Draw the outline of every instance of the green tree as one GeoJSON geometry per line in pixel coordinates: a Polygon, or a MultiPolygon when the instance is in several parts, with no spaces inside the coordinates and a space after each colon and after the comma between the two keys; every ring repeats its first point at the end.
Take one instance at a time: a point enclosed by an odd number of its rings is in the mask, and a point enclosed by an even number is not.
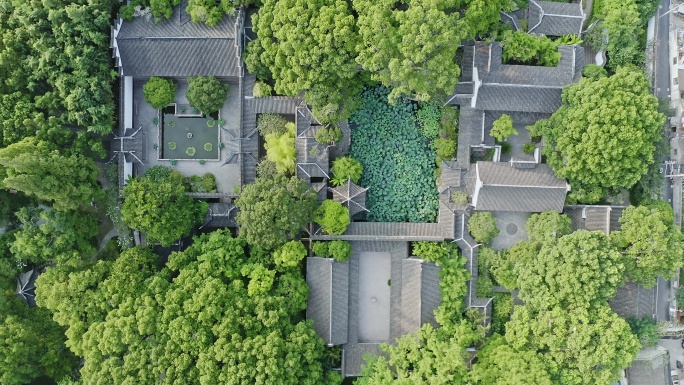
{"type": "Polygon", "coordinates": [[[684,262],[684,255],[681,230],[674,223],[674,215],[671,207],[666,201],[661,204],[650,206],[630,206],[624,210],[620,218],[621,230],[611,233],[611,241],[624,253],[627,275],[631,281],[650,287],[656,284],[656,276],[671,278],[677,269],[681,268],[684,262]]]}
{"type": "Polygon", "coordinates": [[[351,243],[347,241],[341,240],[334,240],[328,243],[328,252],[330,256],[334,259],[339,262],[343,262],[349,259],[351,255],[352,251],[351,243]]]}
{"type": "Polygon", "coordinates": [[[255,263],[244,239],[231,237],[226,230],[200,236],[185,252],[173,253],[165,267],[160,270],[152,263],[157,257],[146,249],[135,248],[121,254],[122,261],[99,262],[90,269],[68,274],[58,274],[41,283],[40,299],[55,312],[55,319],[69,326],[68,339],[85,362],[80,372],[84,382],[129,383],[132,379],[138,384],[157,384],[161,375],[167,382],[193,385],[202,383],[299,384],[338,385],[341,381],[341,376],[323,369],[323,343],[315,334],[311,322],[302,320],[300,313],[305,308],[308,291],[305,280],[297,270],[278,271],[273,260],[255,263]],[[70,304],[61,299],[83,296],[96,302],[83,302],[80,297],[70,304]]]}
{"type": "Polygon", "coordinates": [[[356,81],[357,65],[354,59],[356,55],[356,46],[359,40],[355,20],[348,3],[343,0],[265,0],[259,9],[259,13],[253,17],[253,24],[258,38],[249,44],[245,61],[248,69],[262,79],[273,78],[275,91],[280,94],[296,96],[301,92],[318,87],[325,89],[328,94],[339,94],[340,90],[351,88],[357,89],[356,81]]]}
{"type": "Polygon", "coordinates": [[[333,177],[331,179],[332,184],[335,186],[340,186],[347,182],[350,179],[353,183],[357,183],[361,177],[363,172],[363,167],[359,161],[351,157],[345,156],[346,157],[341,157],[334,160],[332,166],[333,177]]]}
{"type": "Polygon", "coordinates": [[[473,367],[469,377],[475,384],[487,385],[491,384],[508,385],[528,384],[549,385],[553,384],[549,370],[541,354],[530,350],[517,351],[511,347],[501,335],[496,334],[489,339],[485,345],[478,353],[478,361],[473,367]]]}
{"type": "Polygon", "coordinates": [[[627,321],[634,335],[638,337],[640,344],[645,348],[657,345],[660,335],[656,326],[656,322],[648,315],[644,315],[641,319],[634,316],[630,316],[627,321]]]}
{"type": "Polygon", "coordinates": [[[97,182],[98,169],[92,159],[77,154],[67,155],[61,155],[55,150],[50,149],[50,144],[33,137],[29,137],[0,150],[0,166],[5,167],[6,175],[2,182],[5,188],[11,188],[16,189],[30,196],[53,203],[53,207],[58,210],[74,210],[84,203],[88,203],[99,194],[99,186],[97,182]]]}
{"type": "Polygon", "coordinates": [[[274,252],[274,259],[276,266],[286,268],[290,268],[297,267],[302,260],[306,257],[307,251],[303,244],[299,241],[290,241],[274,252]]]}
{"type": "Polygon", "coordinates": [[[502,114],[500,118],[496,119],[493,123],[493,126],[490,132],[490,135],[495,138],[498,142],[502,142],[508,139],[512,135],[518,135],[517,130],[513,126],[513,121],[510,116],[506,114],[502,114]]]}
{"type": "Polygon", "coordinates": [[[64,345],[64,333],[63,328],[53,321],[50,313],[47,309],[37,308],[30,309],[14,295],[3,295],[0,300],[0,383],[8,385],[21,385],[29,383],[34,379],[41,376],[47,376],[55,379],[59,379],[71,372],[77,365],[77,359],[64,345]]]}
{"type": "Polygon", "coordinates": [[[267,159],[275,163],[278,172],[284,174],[293,174],[295,170],[296,157],[295,136],[295,127],[294,123],[286,123],[286,132],[281,134],[275,133],[270,133],[265,135],[265,140],[264,147],[267,153],[267,159]]]}
{"type": "Polygon", "coordinates": [[[346,229],[350,222],[349,209],[338,202],[328,199],[322,203],[320,207],[315,210],[314,215],[314,221],[321,225],[322,231],[330,235],[341,235],[346,229]]]}
{"type": "Polygon", "coordinates": [[[169,172],[168,176],[159,175],[156,168],[152,173],[140,179],[135,179],[129,182],[122,191],[124,202],[121,208],[122,219],[130,227],[145,233],[150,243],[158,242],[164,246],[169,246],[183,236],[187,236],[195,225],[200,224],[204,219],[209,206],[204,202],[198,202],[185,194],[185,186],[178,181],[185,179],[176,172],[169,172]]]}
{"type": "Polygon", "coordinates": [[[295,177],[290,178],[280,175],[270,178],[257,178],[254,183],[246,185],[236,201],[236,205],[239,210],[236,220],[240,227],[240,235],[245,237],[249,243],[268,249],[274,249],[295,237],[313,220],[313,213],[317,206],[317,196],[312,190],[308,189],[303,181],[295,177]]]}
{"type": "Polygon", "coordinates": [[[556,242],[549,242],[542,245],[538,254],[529,254],[516,261],[514,271],[517,276],[520,289],[519,297],[531,309],[547,309],[558,306],[568,310],[602,304],[614,295],[618,286],[624,282],[624,267],[622,255],[612,247],[604,233],[579,230],[571,234],[563,236],[556,242]]]}
{"type": "Polygon", "coordinates": [[[535,126],[535,132],[546,136],[546,145],[543,150],[549,164],[559,178],[567,178],[572,186],[571,196],[588,203],[596,202],[605,195],[621,188],[629,188],[635,184],[654,161],[655,143],[658,139],[663,126],[665,117],[658,111],[658,100],[651,94],[648,82],[642,71],[635,68],[619,68],[613,76],[596,80],[584,78],[577,84],[566,87],[563,92],[563,105],[547,120],[538,122],[535,126]]]}
{"type": "Polygon", "coordinates": [[[497,236],[500,233],[496,226],[496,220],[491,212],[477,212],[472,215],[468,221],[468,230],[475,240],[481,243],[488,244],[490,240],[497,236]]]}
{"type": "Polygon", "coordinates": [[[189,87],[186,96],[191,106],[199,109],[205,114],[211,114],[221,109],[225,102],[229,89],[229,85],[223,84],[212,76],[204,77],[192,77],[188,79],[189,87]]]}
{"type": "Polygon", "coordinates": [[[210,26],[216,26],[221,20],[224,13],[234,15],[237,7],[253,4],[259,4],[259,0],[226,0],[218,2],[214,0],[189,0],[185,11],[191,16],[193,22],[198,23],[204,23],[210,26]]]}
{"type": "Polygon", "coordinates": [[[484,32],[490,25],[499,21],[499,12],[507,2],[501,1],[471,1],[467,3],[448,0],[429,1],[407,0],[398,2],[391,0],[354,0],[353,5],[358,15],[357,23],[361,40],[357,48],[359,53],[356,60],[363,68],[371,73],[371,79],[393,88],[388,98],[393,103],[402,95],[415,95],[418,99],[427,100],[436,95],[447,95],[452,93],[461,71],[454,58],[458,47],[452,42],[473,39],[478,32],[484,32]]]}
{"type": "Polygon", "coordinates": [[[604,5],[601,26],[607,38],[607,44],[606,49],[609,59],[607,65],[612,69],[616,69],[621,66],[632,64],[640,66],[643,62],[644,58],[644,52],[640,38],[643,33],[645,20],[640,19],[639,9],[634,0],[619,1],[613,0],[607,0],[604,5]]]}
{"type": "Polygon", "coordinates": [[[36,265],[46,262],[53,262],[59,265],[77,265],[91,258],[96,253],[95,242],[98,232],[98,225],[97,220],[91,213],[75,211],[61,212],[54,210],[44,210],[40,209],[32,210],[24,208],[17,213],[21,226],[14,234],[14,240],[11,245],[10,249],[14,257],[19,261],[36,265]]]}
{"type": "Polygon", "coordinates": [[[546,36],[542,35],[529,34],[520,30],[514,32],[506,31],[503,35],[502,44],[502,58],[504,63],[515,62],[541,66],[556,66],[562,55],[558,52],[558,46],[561,44],[562,40],[555,42],[546,36]]]}
{"type": "Polygon", "coordinates": [[[608,384],[616,382],[619,378],[621,370],[630,366],[641,346],[631,331],[627,322],[612,311],[605,303],[589,311],[583,308],[570,309],[558,307],[536,313],[527,306],[517,307],[507,327],[506,340],[513,349],[520,352],[531,351],[539,354],[552,375],[552,383],[559,383],[571,385],[598,384],[608,384]]]}
{"type": "Polygon", "coordinates": [[[569,216],[552,211],[548,211],[542,213],[532,214],[526,223],[525,227],[530,241],[535,242],[552,242],[559,238],[572,232],[572,222],[569,216]]]}
{"type": "Polygon", "coordinates": [[[174,101],[176,89],[175,85],[172,80],[153,76],[147,81],[143,87],[144,96],[146,101],[156,109],[161,109],[174,101]]]}
{"type": "Polygon", "coordinates": [[[283,116],[278,114],[267,113],[259,115],[257,123],[257,127],[260,134],[265,137],[269,134],[283,134],[287,132],[287,122],[283,116]]]}

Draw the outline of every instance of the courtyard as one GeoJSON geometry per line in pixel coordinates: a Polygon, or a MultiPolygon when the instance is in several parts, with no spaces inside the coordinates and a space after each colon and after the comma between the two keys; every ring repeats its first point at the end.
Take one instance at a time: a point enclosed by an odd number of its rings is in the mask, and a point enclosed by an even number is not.
{"type": "Polygon", "coordinates": [[[166,113],[166,108],[165,113],[161,114],[162,118],[162,124],[160,124],[160,133],[162,146],[159,156],[160,159],[186,159],[209,160],[219,160],[220,126],[220,122],[209,116],[193,117],[180,116],[177,114],[166,113]]]}
{"type": "Polygon", "coordinates": [[[358,315],[358,342],[371,342],[386,341],[390,339],[390,294],[391,252],[362,252],[359,256],[358,315]]]}

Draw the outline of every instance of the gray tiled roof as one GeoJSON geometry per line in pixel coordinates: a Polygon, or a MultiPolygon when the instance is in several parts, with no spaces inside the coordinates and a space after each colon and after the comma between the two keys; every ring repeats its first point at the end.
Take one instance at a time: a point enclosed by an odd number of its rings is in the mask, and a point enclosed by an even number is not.
{"type": "Polygon", "coordinates": [[[628,282],[623,286],[619,287],[614,297],[608,301],[611,308],[615,313],[624,318],[635,316],[640,318],[644,316],[654,317],[656,314],[656,308],[657,300],[655,287],[648,289],[635,283],[628,282]]]}
{"type": "Polygon", "coordinates": [[[529,32],[539,33],[552,36],[575,35],[580,35],[584,23],[585,15],[582,9],[582,4],[576,3],[563,3],[547,1],[531,0],[529,6],[529,32]]]}
{"type": "Polygon", "coordinates": [[[307,261],[307,282],[310,290],[306,313],[307,319],[313,320],[315,333],[329,345],[339,345],[347,342],[348,330],[349,267],[349,263],[345,262],[341,263],[329,258],[309,257],[307,261]]]}
{"type": "Polygon", "coordinates": [[[440,268],[433,263],[427,263],[419,259],[412,258],[402,260],[401,317],[401,335],[416,332],[425,323],[429,323],[436,327],[438,326],[435,320],[434,311],[441,303],[441,296],[439,290],[439,272],[440,268]]]}
{"type": "Polygon", "coordinates": [[[328,240],[329,239],[340,239],[354,241],[443,241],[445,238],[442,226],[438,223],[419,223],[397,222],[351,222],[343,235],[338,236],[316,235],[312,235],[312,239],[328,240]]]}
{"type": "Polygon", "coordinates": [[[558,87],[551,88],[547,87],[528,86],[499,84],[484,84],[479,88],[476,108],[482,110],[534,112],[554,113],[561,105],[561,100],[562,88],[558,87]]]}
{"type": "Polygon", "coordinates": [[[450,188],[456,188],[461,186],[461,169],[456,162],[452,161],[442,161],[442,172],[440,176],[440,183],[438,187],[440,194],[450,188]]]}
{"type": "Polygon", "coordinates": [[[251,108],[257,113],[266,113],[289,114],[294,114],[297,106],[301,104],[302,100],[297,98],[278,96],[270,96],[272,97],[249,98],[245,100],[251,108]]]}
{"type": "Polygon", "coordinates": [[[235,221],[235,216],[237,212],[235,205],[232,203],[210,203],[208,211],[205,217],[205,221],[202,227],[212,227],[216,228],[231,227],[237,227],[237,223],[235,221]]]}
{"type": "Polygon", "coordinates": [[[33,307],[36,305],[35,296],[35,282],[39,274],[37,270],[33,269],[18,276],[17,285],[16,289],[15,294],[26,303],[29,307],[33,307]]]}
{"type": "Polygon", "coordinates": [[[639,351],[635,359],[632,363],[631,367],[626,370],[626,374],[627,380],[630,385],[670,385],[670,360],[668,351],[659,345],[654,347],[646,348],[639,351]]]}
{"type": "Polygon", "coordinates": [[[549,165],[541,164],[532,169],[513,168],[508,163],[492,162],[477,162],[477,169],[478,181],[480,181],[473,196],[473,203],[476,209],[482,211],[542,212],[551,210],[562,211],[567,191],[567,184],[564,180],[556,178],[549,165]]]}
{"type": "Polygon", "coordinates": [[[351,217],[360,212],[364,211],[368,211],[366,207],[366,192],[369,188],[362,188],[349,180],[341,186],[327,189],[332,192],[333,200],[340,203],[349,209],[349,215],[351,217]]]}
{"type": "Polygon", "coordinates": [[[459,133],[457,155],[457,161],[458,167],[466,170],[470,168],[470,148],[474,145],[478,145],[482,143],[482,127],[484,120],[483,112],[469,107],[471,105],[461,105],[459,120],[459,133]]]}
{"type": "Polygon", "coordinates": [[[608,234],[613,231],[617,231],[621,229],[621,225],[619,219],[625,207],[625,206],[586,205],[585,205],[564,206],[564,213],[568,215],[572,220],[573,230],[585,229],[591,231],[600,231],[608,234]]]}
{"type": "Polygon", "coordinates": [[[241,76],[240,37],[236,36],[242,20],[242,11],[235,17],[225,16],[214,28],[200,23],[193,23],[185,11],[188,2],[184,2],[175,8],[173,16],[169,19],[163,19],[158,23],[139,16],[130,21],[120,21],[114,31],[115,36],[114,47],[122,73],[127,76],[142,77],[156,76],[177,77],[199,76],[236,77],[241,76]]]}

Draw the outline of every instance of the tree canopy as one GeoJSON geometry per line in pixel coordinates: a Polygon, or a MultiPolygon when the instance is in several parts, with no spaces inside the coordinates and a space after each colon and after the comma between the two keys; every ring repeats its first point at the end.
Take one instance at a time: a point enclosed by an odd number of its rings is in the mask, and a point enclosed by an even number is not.
{"type": "Polygon", "coordinates": [[[164,246],[169,246],[183,236],[187,236],[195,225],[201,224],[206,214],[208,206],[205,202],[198,202],[185,194],[186,190],[183,183],[185,179],[181,174],[164,167],[150,168],[145,177],[130,181],[122,191],[124,202],[121,208],[122,219],[129,226],[146,234],[149,242],[158,242],[164,246]]]}
{"type": "Polygon", "coordinates": [[[192,77],[188,79],[189,87],[186,96],[191,106],[199,109],[205,114],[211,114],[221,109],[225,102],[229,89],[229,84],[223,84],[212,76],[206,77],[202,76],[192,77]]]}
{"type": "Polygon", "coordinates": [[[525,227],[530,241],[535,242],[549,242],[568,234],[572,233],[572,222],[570,217],[566,215],[560,214],[555,211],[547,211],[547,212],[532,214],[526,223],[525,227]]]}
{"type": "Polygon", "coordinates": [[[581,230],[564,236],[553,242],[544,243],[537,254],[530,254],[517,261],[514,268],[520,289],[519,297],[529,307],[535,309],[548,309],[557,306],[567,309],[582,308],[589,305],[603,303],[614,295],[618,286],[624,282],[624,266],[621,254],[613,248],[605,235],[599,232],[592,232],[581,230]]]}
{"type": "Polygon", "coordinates": [[[658,110],[658,101],[650,92],[648,81],[641,70],[632,67],[618,69],[613,76],[596,79],[583,78],[579,83],[566,87],[563,92],[563,104],[549,119],[538,122],[535,126],[535,131],[546,136],[546,145],[543,150],[549,164],[559,178],[567,178],[572,186],[571,196],[587,203],[597,202],[602,197],[621,188],[628,188],[634,185],[654,161],[655,142],[659,138],[665,118],[658,110]]]}
{"type": "Polygon", "coordinates": [[[57,150],[53,150],[54,144],[40,140],[35,137],[27,137],[21,141],[4,148],[0,149],[0,166],[5,167],[6,175],[2,181],[3,187],[16,189],[28,195],[52,203],[54,208],[58,210],[74,210],[84,203],[88,203],[99,194],[99,186],[97,182],[98,169],[92,159],[77,153],[62,156],[57,150]]]}
{"type": "Polygon", "coordinates": [[[498,142],[502,142],[512,135],[516,135],[518,134],[517,130],[513,126],[513,121],[511,117],[506,114],[502,114],[500,118],[496,119],[490,132],[490,135],[495,138],[498,142]]]}
{"type": "Polygon", "coordinates": [[[313,213],[317,206],[317,198],[315,193],[306,187],[304,181],[295,177],[289,178],[279,175],[270,178],[258,177],[254,183],[245,186],[236,201],[236,205],[240,210],[235,220],[240,226],[240,235],[246,238],[249,243],[272,250],[298,235],[313,219],[313,213]]]}
{"type": "Polygon", "coordinates": [[[176,88],[172,80],[153,76],[145,84],[143,88],[145,100],[156,109],[160,109],[173,102],[175,97],[176,88]]]}
{"type": "Polygon", "coordinates": [[[666,202],[660,201],[660,204],[649,206],[630,206],[624,210],[620,218],[621,230],[611,233],[611,240],[624,254],[627,273],[630,280],[649,287],[655,285],[657,276],[668,278],[672,277],[676,269],[682,267],[684,260],[684,251],[681,230],[674,223],[674,215],[671,206],[666,202]]]}
{"type": "Polygon", "coordinates": [[[327,199],[321,205],[314,213],[314,220],[321,225],[322,231],[330,235],[341,235],[346,229],[350,222],[349,212],[348,208],[335,201],[327,199]]]}
{"type": "Polygon", "coordinates": [[[496,220],[491,212],[478,212],[473,214],[468,221],[468,230],[477,242],[488,244],[490,240],[497,236],[500,233],[496,226],[496,220]]]}
{"type": "Polygon", "coordinates": [[[57,322],[68,327],[68,344],[75,353],[84,359],[81,375],[84,383],[157,384],[162,377],[166,383],[201,384],[207,383],[242,384],[339,384],[341,380],[338,374],[324,370],[322,363],[323,343],[316,335],[310,321],[302,321],[300,313],[306,306],[308,289],[300,271],[276,263],[273,257],[248,246],[242,238],[232,238],[228,232],[217,231],[199,237],[185,252],[172,253],[165,268],[160,269],[156,264],[157,257],[147,249],[135,248],[126,251],[114,262],[99,261],[89,268],[69,273],[53,268],[40,277],[38,282],[40,304],[54,311],[57,322]]]}
{"type": "Polygon", "coordinates": [[[487,385],[491,384],[504,385],[535,384],[540,385],[552,385],[551,374],[541,354],[531,350],[517,351],[510,346],[502,336],[494,334],[478,353],[478,362],[474,365],[469,377],[475,384],[487,385]]]}

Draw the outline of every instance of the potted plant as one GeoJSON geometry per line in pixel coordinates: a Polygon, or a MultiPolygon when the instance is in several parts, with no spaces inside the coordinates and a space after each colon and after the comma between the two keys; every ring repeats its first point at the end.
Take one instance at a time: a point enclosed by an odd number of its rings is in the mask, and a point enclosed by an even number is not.
{"type": "Polygon", "coordinates": [[[168,146],[170,150],[175,150],[177,146],[175,142],[170,142],[169,141],[168,146]]]}
{"type": "Polygon", "coordinates": [[[172,127],[176,126],[175,125],[175,121],[174,120],[170,120],[169,122],[169,126],[172,127]]]}
{"type": "Polygon", "coordinates": [[[171,161],[170,159],[170,164],[174,166],[177,164],[177,160],[173,159],[171,161]]]}
{"type": "Polygon", "coordinates": [[[211,143],[205,143],[204,146],[204,150],[210,152],[208,151],[212,151],[213,147],[211,143]]]}
{"type": "Polygon", "coordinates": [[[219,146],[220,149],[223,149],[225,146],[226,145],[222,142],[220,142],[218,146],[219,146]]]}
{"type": "Polygon", "coordinates": [[[188,147],[186,150],[186,154],[189,156],[194,156],[196,152],[196,149],[193,147],[188,147]]]}
{"type": "Polygon", "coordinates": [[[200,165],[203,165],[207,162],[203,159],[202,159],[198,161],[200,165]]]}
{"type": "Polygon", "coordinates": [[[154,125],[158,125],[158,117],[154,117],[153,119],[153,123],[154,125]]]}
{"type": "Polygon", "coordinates": [[[158,145],[156,143],[154,144],[153,145],[154,150],[157,150],[158,149],[158,145]]]}
{"type": "Polygon", "coordinates": [[[225,120],[223,119],[219,119],[219,125],[223,126],[224,124],[225,126],[225,120]]]}

